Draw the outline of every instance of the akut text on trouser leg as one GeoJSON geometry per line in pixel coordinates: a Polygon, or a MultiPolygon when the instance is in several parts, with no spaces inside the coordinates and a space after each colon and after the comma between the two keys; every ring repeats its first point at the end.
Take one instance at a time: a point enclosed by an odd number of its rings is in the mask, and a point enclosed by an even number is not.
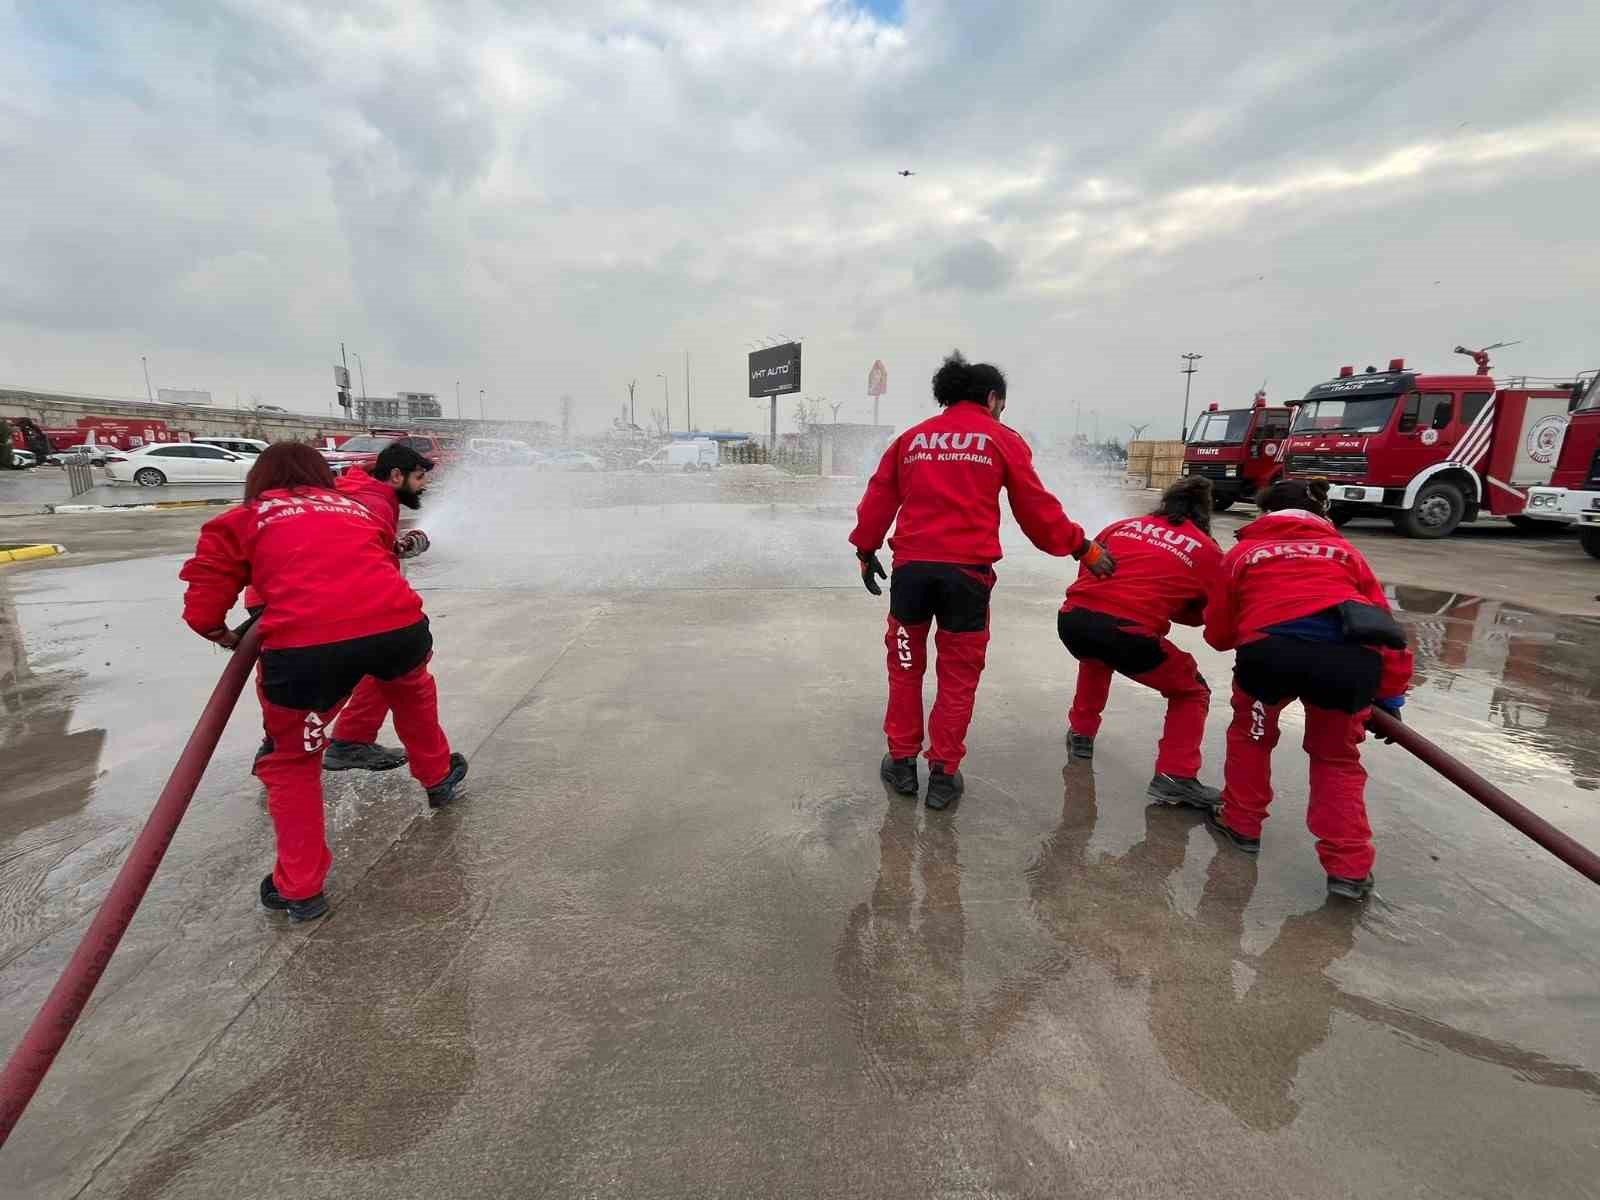
{"type": "Polygon", "coordinates": [[[1077,664],[1077,678],[1073,701],[1068,714],[1068,727],[1072,731],[1092,738],[1098,733],[1101,723],[1101,716],[1108,700],[1114,672],[1110,665],[1096,659],[1078,659],[1077,664]]]}
{"type": "Polygon", "coordinates": [[[1210,703],[1210,692],[1193,657],[1164,638],[1161,645],[1165,658],[1156,670],[1132,677],[1135,681],[1160,693],[1168,702],[1163,732],[1159,745],[1155,771],[1179,778],[1195,778],[1202,765],[1201,745],[1210,703]]]}
{"type": "Polygon", "coordinates": [[[425,661],[411,671],[392,680],[376,680],[382,695],[392,711],[396,733],[407,753],[409,769],[414,778],[425,787],[431,787],[443,781],[450,769],[450,744],[439,723],[436,683],[425,661]]]}
{"type": "Polygon", "coordinates": [[[377,741],[380,731],[389,714],[389,705],[377,680],[369,676],[362,679],[346,703],[338,718],[332,733],[333,740],[371,745],[377,741]]]}
{"type": "Polygon", "coordinates": [[[1273,797],[1271,782],[1271,755],[1279,740],[1279,716],[1286,702],[1269,705],[1245,692],[1235,682],[1232,693],[1232,719],[1226,736],[1222,820],[1234,831],[1246,837],[1258,837],[1273,797]]]}
{"type": "Polygon", "coordinates": [[[964,739],[972,717],[976,691],[985,663],[990,634],[987,628],[977,632],[957,633],[940,628],[935,633],[937,695],[930,715],[928,761],[950,773],[957,770],[965,754],[964,739]]]}
{"type": "Polygon", "coordinates": [[[927,665],[927,643],[931,622],[906,625],[891,614],[888,618],[885,639],[887,654],[888,697],[884,726],[889,752],[895,758],[916,757],[922,751],[924,734],[923,686],[927,665]]]}
{"type": "Polygon", "coordinates": [[[1304,748],[1310,759],[1309,798],[1306,824],[1316,840],[1317,853],[1327,875],[1363,880],[1371,870],[1375,855],[1364,799],[1366,773],[1361,763],[1358,745],[1364,740],[1367,710],[1354,714],[1305,704],[1304,748]]]}
{"type": "Polygon", "coordinates": [[[262,697],[264,724],[274,749],[257,764],[257,775],[266,786],[269,812],[276,832],[277,856],[273,874],[274,885],[282,897],[292,900],[306,899],[321,892],[333,859],[326,842],[321,760],[328,741],[328,731],[343,702],[321,713],[280,707],[262,697]]]}

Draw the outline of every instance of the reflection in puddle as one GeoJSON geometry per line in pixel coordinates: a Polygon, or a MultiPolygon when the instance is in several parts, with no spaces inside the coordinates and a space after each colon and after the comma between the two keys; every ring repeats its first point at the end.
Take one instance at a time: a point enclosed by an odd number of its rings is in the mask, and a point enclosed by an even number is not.
{"type": "Polygon", "coordinates": [[[1498,600],[1405,586],[1390,586],[1389,597],[1411,633],[1417,657],[1416,686],[1428,706],[1501,735],[1520,751],[1530,770],[1547,770],[1558,762],[1578,789],[1600,791],[1600,743],[1593,734],[1600,725],[1600,623],[1527,610],[1498,600]]]}

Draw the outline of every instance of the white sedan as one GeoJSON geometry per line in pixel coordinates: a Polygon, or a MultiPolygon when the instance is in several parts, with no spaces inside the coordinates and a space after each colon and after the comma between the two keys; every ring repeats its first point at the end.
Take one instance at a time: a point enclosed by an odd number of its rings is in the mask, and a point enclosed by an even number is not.
{"type": "Polygon", "coordinates": [[[146,487],[188,483],[243,483],[256,457],[238,454],[213,446],[195,443],[149,445],[125,452],[107,463],[106,469],[113,481],[134,483],[146,487]]]}

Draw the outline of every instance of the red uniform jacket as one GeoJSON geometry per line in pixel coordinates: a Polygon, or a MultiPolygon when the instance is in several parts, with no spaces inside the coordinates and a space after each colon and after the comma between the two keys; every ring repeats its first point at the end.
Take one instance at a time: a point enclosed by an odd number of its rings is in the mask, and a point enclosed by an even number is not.
{"type": "Polygon", "coordinates": [[[1095,540],[1111,552],[1118,566],[1113,578],[1099,578],[1086,568],[1080,568],[1078,579],[1068,587],[1063,608],[1085,608],[1131,621],[1137,631],[1164,638],[1173,622],[1197,626],[1202,623],[1205,606],[1220,573],[1223,556],[1215,541],[1191,522],[1174,523],[1161,516],[1135,516],[1111,524],[1095,540]]]}
{"type": "MultiPolygon", "coordinates": [[[[1238,543],[1224,558],[1220,577],[1205,611],[1205,639],[1218,650],[1228,650],[1263,637],[1265,628],[1315,614],[1349,599],[1390,609],[1381,585],[1362,555],[1327,520],[1303,510],[1285,510],[1261,516],[1238,530],[1238,543]]],[[[1412,652],[1374,647],[1384,658],[1378,693],[1380,699],[1402,696],[1413,672],[1412,652]]]]}
{"type": "Polygon", "coordinates": [[[858,523],[849,540],[861,551],[877,551],[892,522],[896,529],[890,545],[896,560],[986,565],[1001,559],[999,491],[1006,488],[1013,514],[1026,535],[1039,548],[1058,557],[1076,552],[1086,540],[1081,528],[1067,517],[1057,499],[1045,488],[1034,469],[1026,442],[977,403],[960,402],[905,432],[888,447],[858,507],[858,523]]]}
{"type": "Polygon", "coordinates": [[[357,500],[333,490],[310,488],[271,491],[204,524],[194,556],[179,574],[188,584],[184,605],[184,621],[204,635],[222,626],[242,587],[252,585],[267,608],[261,619],[264,650],[326,644],[404,628],[423,619],[423,602],[403,578],[394,552],[392,529],[357,500]]]}
{"type": "MultiPolygon", "coordinates": [[[[355,469],[336,478],[336,487],[338,491],[359,501],[386,529],[386,535],[392,544],[398,535],[399,505],[398,494],[393,487],[375,478],[365,470],[355,469]]],[[[243,603],[247,609],[254,609],[264,603],[254,585],[246,587],[243,603]]]]}

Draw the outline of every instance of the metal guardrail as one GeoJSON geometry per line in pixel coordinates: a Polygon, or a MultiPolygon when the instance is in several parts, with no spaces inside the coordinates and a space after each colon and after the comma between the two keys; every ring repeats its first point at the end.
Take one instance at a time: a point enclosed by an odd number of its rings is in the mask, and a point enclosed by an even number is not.
{"type": "Polygon", "coordinates": [[[63,456],[62,462],[68,482],[70,497],[76,497],[89,491],[95,486],[90,456],[81,454],[63,456]]]}

